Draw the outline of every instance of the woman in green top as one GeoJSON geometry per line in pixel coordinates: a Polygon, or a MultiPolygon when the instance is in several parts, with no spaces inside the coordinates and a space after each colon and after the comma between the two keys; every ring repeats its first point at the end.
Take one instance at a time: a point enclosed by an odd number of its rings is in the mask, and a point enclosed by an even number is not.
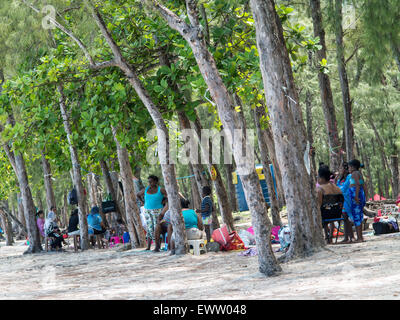
{"type": "MultiPolygon", "coordinates": [[[[201,215],[194,210],[188,208],[188,201],[182,201],[181,199],[182,213],[185,224],[185,228],[187,240],[195,240],[203,238],[203,230],[204,228],[201,215]]],[[[171,251],[171,255],[175,254],[175,244],[173,232],[173,228],[171,223],[169,223],[168,228],[168,234],[172,234],[171,241],[169,245],[171,251]]]]}

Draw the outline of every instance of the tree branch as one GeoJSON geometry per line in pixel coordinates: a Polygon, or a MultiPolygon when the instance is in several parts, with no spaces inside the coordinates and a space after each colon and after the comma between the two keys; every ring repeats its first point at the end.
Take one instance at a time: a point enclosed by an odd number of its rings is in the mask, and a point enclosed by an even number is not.
{"type": "MultiPolygon", "coordinates": [[[[114,61],[112,60],[109,61],[96,64],[93,59],[85,45],[83,43],[72,31],[65,27],[56,20],[49,15],[48,17],[49,19],[55,26],[66,34],[77,44],[84,54],[86,58],[89,62],[91,68],[96,70],[116,65],[114,61]]],[[[26,0],[22,0],[24,3],[34,11],[39,14],[42,12],[32,4],[30,3],[26,0]]]]}
{"type": "Polygon", "coordinates": [[[191,31],[192,27],[187,24],[179,17],[173,12],[159,3],[158,1],[154,0],[146,0],[147,2],[152,3],[154,9],[156,9],[159,13],[165,20],[171,28],[178,31],[184,37],[191,31]]]}

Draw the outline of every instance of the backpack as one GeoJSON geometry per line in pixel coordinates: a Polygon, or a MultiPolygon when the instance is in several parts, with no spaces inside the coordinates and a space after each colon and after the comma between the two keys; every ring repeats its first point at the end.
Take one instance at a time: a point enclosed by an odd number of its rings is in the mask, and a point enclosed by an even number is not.
{"type": "Polygon", "coordinates": [[[74,205],[78,204],[78,201],[77,192],[75,188],[74,188],[69,192],[67,200],[69,205],[74,205]]]}

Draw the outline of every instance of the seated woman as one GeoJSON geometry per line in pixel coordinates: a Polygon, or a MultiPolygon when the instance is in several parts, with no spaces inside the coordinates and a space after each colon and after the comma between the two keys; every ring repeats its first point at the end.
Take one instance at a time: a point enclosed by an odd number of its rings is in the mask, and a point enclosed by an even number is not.
{"type": "Polygon", "coordinates": [[[79,219],[78,210],[76,207],[71,213],[70,220],[69,218],[69,223],[67,231],[68,236],[79,235],[80,235],[80,231],[78,227],[79,223],[79,219]]]}
{"type": "Polygon", "coordinates": [[[54,212],[50,211],[45,221],[44,227],[45,233],[47,237],[51,238],[51,248],[54,250],[62,251],[62,243],[66,244],[65,243],[62,234],[56,222],[56,217],[54,212]]]}
{"type": "MultiPolygon", "coordinates": [[[[97,206],[93,206],[87,218],[88,226],[88,231],[90,238],[93,235],[101,234],[102,236],[106,231],[106,229],[101,217],[99,213],[99,209],[97,206]]],[[[107,240],[102,237],[101,241],[108,242],[108,240],[107,240]]]]}
{"type": "MultiPolygon", "coordinates": [[[[317,195],[318,205],[321,209],[321,214],[324,214],[323,210],[324,198],[330,195],[340,195],[342,200],[341,201],[343,206],[343,197],[341,189],[334,184],[335,183],[330,182],[331,172],[327,166],[321,166],[318,171],[318,182],[319,186],[317,188],[317,195]]],[[[333,243],[332,242],[332,237],[334,228],[334,224],[332,223],[324,223],[324,227],[326,238],[329,244],[333,243]],[[328,225],[330,225],[330,233],[328,230],[328,225]]],[[[341,214],[342,209],[341,207],[340,212],[341,214]]]]}
{"type": "Polygon", "coordinates": [[[97,206],[93,206],[95,207],[92,207],[90,212],[88,216],[87,215],[88,228],[89,234],[104,234],[106,230],[105,226],[99,213],[99,209],[97,206]]]}
{"type": "MultiPolygon", "coordinates": [[[[204,234],[203,230],[204,228],[201,215],[193,210],[188,208],[188,201],[181,201],[182,209],[182,213],[184,220],[185,224],[185,228],[187,240],[193,240],[202,239],[204,234]]],[[[174,238],[172,223],[168,223],[168,229],[169,247],[171,251],[171,255],[175,254],[175,236],[174,238]]],[[[164,214],[164,219],[170,221],[169,213],[166,218],[164,214]]]]}
{"type": "MultiPolygon", "coordinates": [[[[158,222],[155,228],[155,241],[156,245],[154,250],[155,252],[159,252],[160,251],[161,241],[161,234],[163,237],[166,233],[167,235],[167,243],[170,243],[171,235],[173,234],[168,231],[168,227],[170,223],[170,212],[168,209],[166,212],[162,212],[158,218],[158,222]]],[[[183,208],[188,208],[190,201],[188,200],[179,192],[180,200],[182,209],[183,208]]]]}

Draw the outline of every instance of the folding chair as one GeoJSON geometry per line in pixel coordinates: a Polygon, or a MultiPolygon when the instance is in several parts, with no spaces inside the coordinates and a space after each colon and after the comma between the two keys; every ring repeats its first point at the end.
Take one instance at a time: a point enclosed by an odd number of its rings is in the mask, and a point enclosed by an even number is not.
{"type": "Polygon", "coordinates": [[[328,233],[327,228],[328,224],[332,222],[338,222],[339,224],[338,229],[337,227],[336,242],[337,244],[341,222],[345,220],[342,216],[342,212],[344,200],[343,194],[328,194],[323,196],[321,208],[322,223],[324,228],[327,240],[331,239],[333,235],[328,233]]]}

